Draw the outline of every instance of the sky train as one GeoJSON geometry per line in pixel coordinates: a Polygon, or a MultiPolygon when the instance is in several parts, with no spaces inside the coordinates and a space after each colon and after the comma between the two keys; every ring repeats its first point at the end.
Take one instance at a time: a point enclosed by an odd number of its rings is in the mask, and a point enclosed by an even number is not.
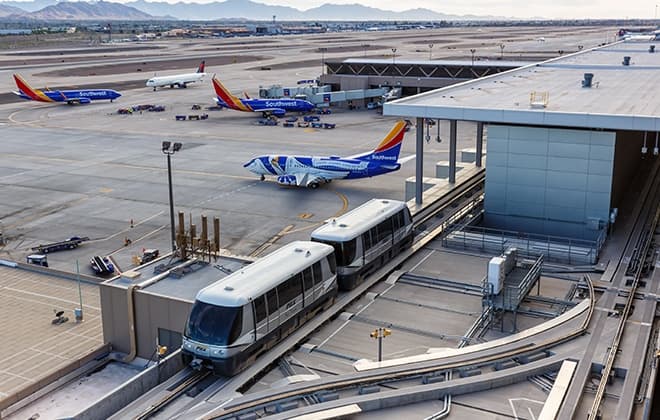
{"type": "Polygon", "coordinates": [[[184,363],[213,369],[215,373],[229,377],[241,371],[260,354],[269,349],[319,311],[332,305],[339,289],[346,290],[353,288],[364,278],[404,249],[413,244],[412,217],[406,204],[400,201],[373,199],[350,212],[323,225],[312,233],[312,241],[296,241],[285,246],[202,290],[198,293],[184,330],[182,349],[184,363]]]}
{"type": "Polygon", "coordinates": [[[209,366],[217,373],[230,376],[242,370],[259,354],[275,345],[288,331],[292,331],[317,311],[333,303],[337,292],[336,270],[333,247],[320,243],[295,241],[217,282],[203,289],[198,293],[185,328],[182,347],[184,362],[209,366]]]}

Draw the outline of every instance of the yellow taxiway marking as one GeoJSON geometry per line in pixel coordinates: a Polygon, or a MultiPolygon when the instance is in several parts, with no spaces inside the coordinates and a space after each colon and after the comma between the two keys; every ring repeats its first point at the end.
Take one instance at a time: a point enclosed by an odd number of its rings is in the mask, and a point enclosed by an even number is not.
{"type": "Polygon", "coordinates": [[[251,253],[248,255],[251,257],[257,257],[268,248],[285,235],[290,232],[294,225],[288,225],[275,235],[258,247],[251,253]]]}
{"type": "MultiPolygon", "coordinates": [[[[340,216],[345,213],[348,208],[348,198],[344,194],[337,191],[330,190],[340,198],[342,202],[342,206],[340,210],[330,218],[335,218],[340,216]]],[[[286,235],[303,231],[316,228],[325,222],[319,222],[311,225],[292,230],[287,231],[282,235],[286,235]]]]}
{"type": "MultiPolygon", "coordinates": [[[[319,222],[297,229],[293,229],[293,225],[288,225],[275,235],[254,250],[254,251],[248,255],[252,257],[257,257],[278,240],[287,235],[315,228],[323,224],[325,222],[319,222]]],[[[348,205],[348,200],[345,195],[336,191],[330,190],[342,200],[342,208],[331,217],[337,217],[346,212],[348,205]]],[[[312,215],[308,213],[303,213],[298,216],[304,219],[303,215],[311,217],[312,215]]]]}

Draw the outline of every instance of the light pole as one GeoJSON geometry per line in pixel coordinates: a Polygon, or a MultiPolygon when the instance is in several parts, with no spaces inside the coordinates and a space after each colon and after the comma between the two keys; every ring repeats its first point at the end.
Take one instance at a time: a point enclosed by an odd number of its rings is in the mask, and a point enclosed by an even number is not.
{"type": "Polygon", "coordinates": [[[472,48],[471,50],[470,48],[471,56],[471,64],[473,68],[474,66],[474,58],[476,50],[477,49],[472,48]]]}
{"type": "Polygon", "coordinates": [[[503,52],[505,47],[505,43],[504,45],[503,43],[499,45],[501,52],[500,59],[504,58],[503,57],[503,52]]]}
{"type": "Polygon", "coordinates": [[[168,178],[169,192],[170,221],[171,226],[171,234],[172,252],[176,251],[176,239],[175,235],[174,212],[173,190],[172,185],[171,156],[182,148],[182,143],[178,142],[162,141],[162,151],[167,157],[168,178]]]}
{"type": "Polygon", "coordinates": [[[382,362],[382,339],[387,336],[391,335],[391,330],[387,328],[380,327],[370,332],[370,337],[378,340],[378,362],[382,362]]]}
{"type": "Polygon", "coordinates": [[[395,63],[395,59],[397,48],[391,48],[391,50],[393,54],[392,59],[393,57],[393,66],[395,63]]]}
{"type": "Polygon", "coordinates": [[[321,60],[322,68],[322,76],[324,73],[324,67],[325,69],[324,62],[324,55],[327,50],[327,48],[326,47],[322,47],[318,49],[321,52],[322,56],[322,62],[321,60]]]}
{"type": "Polygon", "coordinates": [[[434,46],[434,45],[435,44],[431,43],[429,45],[429,61],[433,60],[432,59],[432,50],[434,46]]]}

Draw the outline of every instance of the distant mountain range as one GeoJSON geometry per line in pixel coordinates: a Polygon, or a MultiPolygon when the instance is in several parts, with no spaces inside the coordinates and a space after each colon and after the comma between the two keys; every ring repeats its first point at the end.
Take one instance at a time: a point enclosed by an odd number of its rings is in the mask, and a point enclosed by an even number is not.
{"type": "Polygon", "coordinates": [[[52,3],[34,11],[28,11],[19,7],[24,3],[35,3],[33,2],[8,2],[0,3],[0,17],[7,19],[21,19],[55,21],[60,20],[147,20],[158,19],[149,14],[129,6],[118,3],[102,1],[92,2],[86,2],[82,1],[78,2],[56,2],[48,0],[36,0],[43,5],[47,3],[52,3]],[[13,11],[6,14],[5,9],[13,11]]]}
{"type": "Polygon", "coordinates": [[[374,21],[391,20],[422,21],[451,20],[482,20],[505,19],[504,17],[486,16],[467,16],[449,15],[422,8],[396,12],[354,4],[339,5],[335,4],[327,4],[304,11],[285,6],[272,6],[248,0],[229,0],[202,4],[180,2],[172,4],[164,2],[150,2],[143,0],[137,0],[124,4],[101,1],[86,2],[82,1],[74,2],[51,0],[34,0],[30,1],[0,1],[0,18],[21,18],[45,20],[145,20],[156,19],[160,16],[169,16],[185,20],[210,20],[227,19],[272,20],[275,15],[277,20],[314,20],[374,21]]]}

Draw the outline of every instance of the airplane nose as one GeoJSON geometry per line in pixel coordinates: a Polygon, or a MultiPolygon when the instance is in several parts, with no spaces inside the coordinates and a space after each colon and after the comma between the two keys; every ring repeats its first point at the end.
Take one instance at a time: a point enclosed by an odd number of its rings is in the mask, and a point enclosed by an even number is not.
{"type": "Polygon", "coordinates": [[[246,162],[243,166],[247,169],[253,171],[257,168],[255,168],[255,163],[256,159],[251,159],[250,161],[246,162]]]}

